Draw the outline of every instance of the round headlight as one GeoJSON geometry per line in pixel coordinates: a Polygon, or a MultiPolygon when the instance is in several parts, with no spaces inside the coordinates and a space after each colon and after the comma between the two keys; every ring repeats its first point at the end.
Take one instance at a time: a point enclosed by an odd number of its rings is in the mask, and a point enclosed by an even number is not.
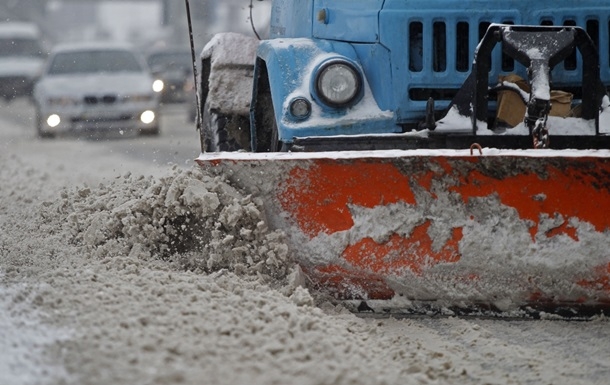
{"type": "Polygon", "coordinates": [[[61,122],[59,115],[55,114],[51,114],[47,119],[47,124],[51,127],[53,128],[58,126],[61,122]]]}
{"type": "Polygon", "coordinates": [[[311,112],[311,103],[306,99],[302,97],[299,97],[292,100],[289,105],[289,110],[291,115],[298,120],[302,120],[306,119],[310,116],[311,112]]]}
{"type": "Polygon", "coordinates": [[[330,62],[320,68],[317,75],[316,82],[316,89],[319,96],[322,100],[322,102],[332,107],[348,107],[354,104],[360,94],[362,83],[361,77],[359,72],[351,63],[345,62],[330,62]]]}
{"type": "Polygon", "coordinates": [[[149,124],[155,121],[155,114],[153,111],[149,110],[147,110],[142,113],[140,117],[141,122],[145,124],[149,124]]]}

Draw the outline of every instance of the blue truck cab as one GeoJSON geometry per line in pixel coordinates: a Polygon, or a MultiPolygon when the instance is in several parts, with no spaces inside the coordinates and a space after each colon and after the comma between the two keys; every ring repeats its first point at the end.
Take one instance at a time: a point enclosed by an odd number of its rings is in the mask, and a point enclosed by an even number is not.
{"type": "Polygon", "coordinates": [[[541,140],[549,135],[547,127],[551,105],[550,90],[560,90],[570,95],[570,115],[560,119],[575,119],[568,123],[557,121],[554,126],[584,126],[572,133],[569,128],[552,131],[554,145],[564,147],[607,147],[610,121],[607,117],[607,88],[610,84],[610,3],[593,0],[539,0],[534,2],[527,0],[427,0],[274,0],[272,6],[270,37],[260,42],[256,51],[249,116],[249,149],[256,152],[437,147],[465,147],[474,141],[496,147],[531,147],[532,135],[541,140]],[[521,97],[525,111],[520,128],[498,124],[499,93],[515,91],[521,97]],[[528,86],[524,91],[500,80],[508,75],[521,77],[528,86]]]}

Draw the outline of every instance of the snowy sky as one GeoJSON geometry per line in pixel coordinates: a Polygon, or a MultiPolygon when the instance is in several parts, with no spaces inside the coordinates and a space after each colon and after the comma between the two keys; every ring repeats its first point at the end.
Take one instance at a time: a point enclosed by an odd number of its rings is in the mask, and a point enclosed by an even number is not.
{"type": "Polygon", "coordinates": [[[131,35],[135,31],[139,31],[139,33],[146,33],[146,31],[159,26],[161,18],[161,4],[152,2],[121,2],[117,3],[105,3],[98,5],[98,19],[99,23],[112,33],[116,40],[128,40],[131,35]]]}

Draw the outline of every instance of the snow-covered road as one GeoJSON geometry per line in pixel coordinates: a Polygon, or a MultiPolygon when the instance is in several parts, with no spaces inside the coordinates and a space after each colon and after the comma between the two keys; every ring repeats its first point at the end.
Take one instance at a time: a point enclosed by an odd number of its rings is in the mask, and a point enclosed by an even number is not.
{"type": "MultiPolygon", "coordinates": [[[[123,150],[108,150],[129,144],[128,139],[102,143],[74,140],[38,141],[32,132],[25,134],[14,118],[0,117],[0,385],[266,384],[324,385],[363,384],[607,384],[610,380],[610,320],[601,317],[588,322],[494,320],[470,318],[361,319],[330,303],[316,300],[314,294],[299,286],[299,275],[292,265],[280,232],[268,230],[260,210],[250,198],[242,195],[221,180],[211,178],[188,166],[173,167],[165,162],[145,162],[123,150]]],[[[193,132],[192,149],[197,153],[197,138],[193,132]]]]}

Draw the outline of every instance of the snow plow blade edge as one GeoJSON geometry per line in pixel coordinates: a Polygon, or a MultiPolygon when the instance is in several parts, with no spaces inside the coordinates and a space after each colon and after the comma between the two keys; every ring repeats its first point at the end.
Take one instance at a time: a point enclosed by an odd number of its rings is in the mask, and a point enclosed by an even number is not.
{"type": "Polygon", "coordinates": [[[196,162],[205,169],[225,175],[234,185],[262,198],[270,226],[285,231],[294,257],[316,289],[328,292],[339,300],[383,300],[387,307],[406,307],[411,301],[436,303],[440,306],[472,307],[481,305],[502,311],[530,306],[548,309],[564,306],[610,308],[610,167],[610,151],[514,151],[483,149],[483,156],[465,151],[399,151],[285,154],[219,153],[201,155],[196,162]]]}

